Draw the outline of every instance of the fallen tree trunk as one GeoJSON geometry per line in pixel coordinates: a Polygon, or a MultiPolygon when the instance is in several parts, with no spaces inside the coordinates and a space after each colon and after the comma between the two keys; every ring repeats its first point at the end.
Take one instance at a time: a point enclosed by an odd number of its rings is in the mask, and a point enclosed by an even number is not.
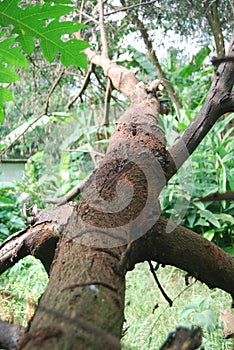
{"type": "MultiPolygon", "coordinates": [[[[1,253],[3,269],[10,266],[10,255],[7,247],[20,257],[30,253],[39,257],[50,274],[50,280],[26,332],[19,340],[18,349],[62,349],[119,349],[123,320],[125,277],[127,270],[132,269],[135,263],[145,260],[154,260],[167,264],[172,264],[185,270],[211,287],[220,287],[234,296],[234,260],[214,245],[188,230],[172,227],[162,218],[157,198],[161,190],[213,125],[213,117],[218,118],[223,112],[234,109],[232,89],[234,77],[234,62],[227,62],[220,66],[205,105],[199,117],[199,125],[193,122],[169,153],[166,149],[164,136],[157,124],[157,117],[160,110],[160,105],[155,92],[157,87],[147,86],[139,83],[134,74],[105,58],[91,55],[93,62],[102,64],[107,75],[111,78],[113,85],[128,96],[131,102],[131,106],[117,123],[115,132],[111,139],[105,158],[98,168],[87,181],[77,206],[63,213],[63,206],[59,210],[57,215],[65,220],[53,220],[53,211],[40,213],[35,225],[12,239],[21,239],[20,249],[11,246],[11,238],[2,245],[1,253]],[[34,236],[34,229],[38,232],[41,228],[43,234],[41,241],[38,234],[34,236]],[[50,240],[49,230],[54,233],[54,241],[50,240]],[[58,239],[58,244],[54,255],[55,245],[58,239]],[[29,231],[33,237],[27,236],[29,231]]],[[[233,39],[230,51],[233,55],[233,39]]]]}

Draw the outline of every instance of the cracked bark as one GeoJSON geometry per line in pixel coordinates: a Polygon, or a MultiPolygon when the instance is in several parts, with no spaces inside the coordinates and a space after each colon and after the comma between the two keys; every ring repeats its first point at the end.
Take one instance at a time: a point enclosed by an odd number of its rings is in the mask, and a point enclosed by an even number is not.
{"type": "MultiPolygon", "coordinates": [[[[203,109],[181,138],[167,151],[164,144],[164,137],[157,125],[157,117],[160,105],[153,91],[148,91],[146,87],[140,85],[134,74],[105,58],[93,54],[91,50],[85,50],[93,64],[100,64],[112,81],[114,87],[125,93],[131,101],[131,106],[120,119],[117,125],[105,158],[98,169],[91,175],[83,190],[81,198],[77,205],[66,212],[64,207],[60,207],[53,214],[53,210],[40,212],[35,225],[5,242],[0,250],[2,265],[2,271],[10,266],[11,257],[20,258],[25,254],[35,254],[41,259],[50,275],[50,280],[25,335],[20,338],[18,349],[64,349],[101,349],[120,348],[120,339],[123,320],[123,309],[126,271],[133,268],[135,263],[150,259],[180,267],[211,287],[219,287],[233,295],[234,277],[234,260],[220,249],[206,240],[186,229],[171,227],[161,216],[156,197],[168,180],[188,157],[212,126],[217,118],[228,110],[233,110],[233,98],[231,93],[234,77],[234,62],[221,63],[203,109]],[[55,243],[48,248],[50,230],[59,238],[56,250],[54,255],[55,243]],[[33,233],[42,231],[42,240],[38,242],[38,235],[33,233]],[[12,244],[14,240],[22,242],[18,247],[12,244]],[[103,211],[103,200],[108,205],[103,211]],[[115,186],[121,183],[120,189],[115,186]],[[185,143],[187,152],[183,149],[185,143]]],[[[230,47],[230,56],[234,53],[233,38],[230,47]]]]}

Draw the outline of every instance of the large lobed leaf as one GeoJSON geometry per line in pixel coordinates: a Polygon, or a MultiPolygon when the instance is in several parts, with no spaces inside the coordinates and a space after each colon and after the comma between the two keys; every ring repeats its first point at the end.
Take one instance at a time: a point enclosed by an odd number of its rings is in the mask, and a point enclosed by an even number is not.
{"type": "Polygon", "coordinates": [[[74,39],[66,41],[62,40],[62,36],[66,34],[69,35],[80,30],[84,25],[70,21],[59,22],[61,17],[66,15],[74,9],[70,4],[60,4],[64,1],[56,1],[52,6],[50,2],[46,2],[43,6],[39,3],[33,6],[29,6],[24,9],[18,6],[19,0],[5,0],[0,3],[1,26],[13,26],[12,34],[17,34],[17,40],[22,45],[22,49],[28,54],[31,55],[35,47],[35,38],[39,39],[42,52],[45,58],[51,63],[54,59],[56,54],[60,53],[62,57],[66,56],[66,59],[62,58],[62,62],[65,66],[74,65],[86,68],[86,56],[80,52],[89,46],[87,43],[81,40],[74,40],[74,39]]]}
{"type": "MultiPolygon", "coordinates": [[[[67,0],[54,0],[52,6],[51,1],[45,0],[43,7],[40,3],[28,6],[24,9],[18,6],[19,0],[4,0],[0,2],[0,25],[3,27],[12,27],[11,33],[13,36],[9,38],[4,38],[5,33],[1,33],[0,46],[0,83],[10,83],[19,79],[18,75],[11,66],[16,66],[27,67],[27,60],[21,51],[31,55],[35,47],[35,39],[39,40],[41,49],[45,59],[51,62],[55,59],[56,55],[60,54],[60,61],[65,66],[73,65],[87,69],[87,61],[86,56],[80,52],[89,46],[85,41],[72,39],[63,40],[64,35],[70,35],[84,27],[84,25],[70,21],[60,21],[61,17],[66,15],[73,10],[71,1],[67,0]]],[[[4,117],[4,101],[12,100],[12,96],[9,90],[5,88],[0,88],[0,125],[4,117]]]]}

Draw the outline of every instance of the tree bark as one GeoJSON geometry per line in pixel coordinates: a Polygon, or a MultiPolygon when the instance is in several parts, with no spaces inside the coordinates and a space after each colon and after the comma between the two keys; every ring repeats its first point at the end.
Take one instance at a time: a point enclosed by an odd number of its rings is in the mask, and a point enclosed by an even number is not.
{"type": "Polygon", "coordinates": [[[212,2],[205,2],[205,6],[206,10],[205,13],[213,34],[215,42],[216,50],[218,56],[221,57],[225,55],[225,48],[223,35],[220,21],[217,9],[218,5],[218,0],[216,0],[211,3],[212,2]]]}
{"type": "MultiPolygon", "coordinates": [[[[149,36],[148,32],[143,23],[137,16],[131,15],[130,15],[133,23],[140,32],[145,44],[148,51],[148,55],[153,65],[159,79],[163,81],[163,84],[168,93],[168,94],[176,109],[176,110],[178,114],[181,108],[182,108],[182,104],[178,96],[175,91],[173,86],[169,80],[167,79],[166,75],[161,66],[155,51],[153,48],[152,41],[149,36]]],[[[121,0],[121,4],[126,7],[126,2],[123,0],[121,0]]]]}
{"type": "MultiPolygon", "coordinates": [[[[158,195],[169,179],[189,156],[212,126],[214,120],[224,112],[233,108],[233,98],[231,91],[233,84],[234,62],[226,62],[220,65],[206,102],[205,107],[198,119],[199,123],[193,123],[176,143],[170,154],[166,151],[164,135],[156,123],[160,106],[155,89],[140,83],[134,74],[112,62],[108,58],[93,54],[91,50],[85,50],[92,62],[103,66],[106,75],[110,77],[114,86],[125,93],[131,101],[131,106],[120,119],[116,125],[116,130],[111,139],[105,158],[98,168],[90,177],[84,187],[81,198],[76,206],[63,214],[63,207],[59,208],[57,216],[63,218],[59,231],[51,219],[52,213],[40,216],[40,220],[31,229],[38,230],[43,227],[61,235],[54,255],[55,243],[50,246],[49,259],[45,258],[47,254],[46,245],[50,240],[46,238],[41,241],[43,249],[31,239],[30,249],[25,249],[23,238],[19,253],[40,253],[40,257],[50,274],[49,282],[26,333],[20,340],[18,349],[42,350],[59,349],[120,349],[120,336],[124,317],[123,313],[125,280],[126,271],[134,267],[137,262],[150,259],[182,268],[211,287],[219,287],[234,295],[234,260],[214,245],[188,230],[177,229],[162,219],[157,199],[158,195]],[[186,144],[187,150],[181,157],[181,141],[186,144]]],[[[11,239],[2,246],[7,257],[4,261],[6,268],[9,257],[6,252],[11,239]]],[[[234,43],[232,38],[230,52],[232,56],[234,43]]],[[[21,235],[27,235],[27,230],[21,235]]]]}

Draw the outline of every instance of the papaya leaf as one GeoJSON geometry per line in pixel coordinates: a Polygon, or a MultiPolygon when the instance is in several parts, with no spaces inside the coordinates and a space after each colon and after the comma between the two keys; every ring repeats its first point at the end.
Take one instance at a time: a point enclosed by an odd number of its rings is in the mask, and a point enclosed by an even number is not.
{"type": "Polygon", "coordinates": [[[6,88],[0,87],[0,105],[5,101],[12,101],[13,99],[13,97],[11,91],[6,88]]]}
{"type": "Polygon", "coordinates": [[[62,38],[65,34],[69,35],[80,30],[84,25],[70,21],[59,21],[60,18],[70,13],[73,9],[72,5],[62,4],[60,0],[52,3],[47,1],[44,5],[39,4],[28,6],[24,9],[18,6],[19,0],[5,0],[0,3],[0,11],[1,21],[0,23],[3,27],[13,25],[12,34],[17,34],[17,38],[15,40],[21,44],[23,49],[27,54],[31,55],[35,47],[35,38],[39,40],[42,52],[44,56],[49,62],[53,61],[57,54],[61,54],[61,57],[67,57],[62,59],[66,66],[72,65],[79,66],[83,68],[87,68],[86,57],[79,52],[90,46],[86,42],[72,39],[72,41],[69,45],[69,41],[63,41],[62,38]],[[75,52],[71,55],[71,47],[75,52]]]}
{"type": "Polygon", "coordinates": [[[26,57],[20,52],[21,48],[20,46],[12,46],[16,43],[14,38],[6,38],[5,40],[1,41],[0,42],[0,61],[14,66],[27,67],[28,63],[26,57]]]}
{"type": "Polygon", "coordinates": [[[4,65],[0,63],[0,82],[3,83],[8,83],[13,82],[17,80],[19,80],[19,76],[13,69],[9,67],[5,67],[4,65]]]}

